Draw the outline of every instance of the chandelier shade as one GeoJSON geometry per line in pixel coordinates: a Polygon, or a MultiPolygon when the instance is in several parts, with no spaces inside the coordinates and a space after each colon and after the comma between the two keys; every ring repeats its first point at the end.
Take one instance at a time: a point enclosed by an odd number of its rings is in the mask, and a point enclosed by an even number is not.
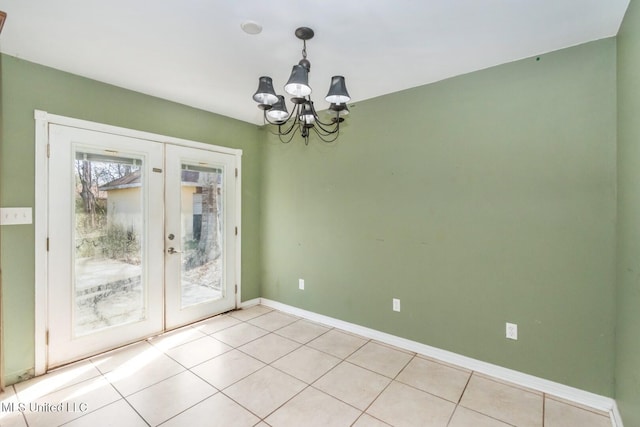
{"type": "Polygon", "coordinates": [[[325,100],[333,104],[343,104],[347,102],[351,99],[347,91],[344,76],[333,76],[331,82],[330,88],[325,100]]]}
{"type": "Polygon", "coordinates": [[[278,101],[278,99],[275,93],[273,86],[272,79],[266,76],[259,77],[259,83],[258,88],[256,92],[253,96],[253,99],[260,104],[265,105],[272,105],[278,101]]]}
{"type": "Polygon", "coordinates": [[[349,110],[346,104],[338,104],[332,103],[329,108],[329,111],[334,118],[336,114],[332,112],[337,112],[337,116],[340,118],[345,116],[349,114],[349,110]]]}
{"type": "Polygon", "coordinates": [[[292,97],[290,101],[294,104],[290,113],[287,109],[285,96],[275,94],[271,77],[263,76],[259,78],[258,88],[253,97],[263,112],[264,124],[273,125],[269,129],[284,143],[290,142],[296,133],[300,134],[307,146],[312,131],[322,142],[334,142],[339,136],[340,125],[349,113],[346,103],[351,99],[347,90],[344,76],[338,75],[331,78],[329,90],[325,99],[330,105],[327,111],[329,118],[321,120],[311,98],[312,89],[309,85],[309,73],[312,66],[307,59],[306,42],[314,36],[313,30],[306,27],[301,27],[295,30],[296,37],[303,41],[302,59],[293,67],[289,78],[284,87],[285,92],[292,97]]]}
{"type": "Polygon", "coordinates": [[[278,101],[272,105],[272,108],[267,110],[266,114],[268,118],[277,123],[286,121],[288,117],[288,113],[284,96],[280,95],[277,95],[278,101]]]}
{"type": "Polygon", "coordinates": [[[287,83],[284,87],[285,92],[295,97],[299,97],[299,98],[307,96],[311,94],[312,90],[308,83],[308,72],[306,68],[299,64],[293,66],[291,74],[289,79],[287,83]]]}
{"type": "Polygon", "coordinates": [[[301,113],[299,117],[299,120],[305,125],[312,125],[315,121],[315,117],[313,108],[311,103],[306,103],[304,104],[303,104],[301,113]]]}

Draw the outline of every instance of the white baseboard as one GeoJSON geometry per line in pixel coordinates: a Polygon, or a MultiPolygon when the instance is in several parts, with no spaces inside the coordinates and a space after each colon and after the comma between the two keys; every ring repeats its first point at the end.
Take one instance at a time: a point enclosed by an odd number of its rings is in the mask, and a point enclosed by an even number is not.
{"type": "Polygon", "coordinates": [[[239,304],[238,308],[243,309],[249,308],[250,307],[261,304],[261,298],[256,298],[250,300],[244,301],[239,304]]]}
{"type": "Polygon", "coordinates": [[[613,427],[622,427],[622,422],[614,399],[589,392],[482,361],[430,346],[417,342],[323,315],[264,298],[259,298],[261,304],[305,319],[340,329],[423,355],[503,380],[528,388],[545,393],[601,411],[609,412],[613,427]]]}
{"type": "Polygon", "coordinates": [[[620,413],[616,402],[614,400],[611,415],[613,427],[623,427],[623,425],[622,418],[620,413]]]}

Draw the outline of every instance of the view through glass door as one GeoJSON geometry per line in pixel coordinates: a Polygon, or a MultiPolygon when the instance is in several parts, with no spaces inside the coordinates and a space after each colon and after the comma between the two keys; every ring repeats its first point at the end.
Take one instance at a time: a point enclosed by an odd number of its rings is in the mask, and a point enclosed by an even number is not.
{"type": "Polygon", "coordinates": [[[144,140],[50,124],[49,197],[49,335],[48,365],[52,367],[122,345],[235,307],[234,280],[234,241],[229,227],[234,227],[235,180],[231,174],[235,169],[235,156],[170,145],[144,140]]]}
{"type": "Polygon", "coordinates": [[[235,223],[232,208],[235,204],[235,160],[233,156],[191,148],[166,145],[166,174],[167,178],[166,195],[166,261],[167,301],[166,324],[168,328],[179,326],[191,320],[206,317],[209,313],[226,311],[235,307],[235,289],[234,270],[224,266],[235,264],[235,223]]]}

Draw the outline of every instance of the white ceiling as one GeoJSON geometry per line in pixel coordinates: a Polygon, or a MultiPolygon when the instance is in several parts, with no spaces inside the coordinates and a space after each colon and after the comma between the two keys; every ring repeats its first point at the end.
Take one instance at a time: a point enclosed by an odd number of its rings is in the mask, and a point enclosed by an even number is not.
{"type": "Polygon", "coordinates": [[[253,123],[262,123],[262,117],[251,97],[256,89],[259,75],[270,75],[277,92],[281,94],[292,67],[301,57],[302,44],[293,34],[298,26],[308,26],[315,30],[315,37],[307,43],[308,58],[312,65],[310,79],[317,107],[326,107],[324,100],[331,75],[344,74],[352,103],[504,63],[615,35],[630,0],[225,0],[0,0],[0,9],[9,14],[0,38],[0,51],[26,60],[253,123]],[[258,35],[247,35],[239,26],[245,19],[262,23],[263,31],[258,35]]]}

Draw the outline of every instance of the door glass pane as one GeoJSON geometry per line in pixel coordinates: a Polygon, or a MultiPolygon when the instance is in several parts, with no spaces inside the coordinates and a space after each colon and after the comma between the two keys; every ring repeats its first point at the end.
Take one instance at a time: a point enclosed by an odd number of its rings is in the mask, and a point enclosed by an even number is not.
{"type": "Polygon", "coordinates": [[[181,274],[181,307],[185,307],[225,297],[225,287],[223,281],[223,199],[223,174],[221,169],[203,167],[183,164],[181,175],[181,226],[182,236],[181,249],[182,253],[181,274]]]}
{"type": "Polygon", "coordinates": [[[75,183],[74,288],[74,336],[80,336],[108,328],[142,320],[146,317],[143,278],[143,189],[144,179],[141,160],[84,152],[76,152],[74,165],[75,183]]]}

